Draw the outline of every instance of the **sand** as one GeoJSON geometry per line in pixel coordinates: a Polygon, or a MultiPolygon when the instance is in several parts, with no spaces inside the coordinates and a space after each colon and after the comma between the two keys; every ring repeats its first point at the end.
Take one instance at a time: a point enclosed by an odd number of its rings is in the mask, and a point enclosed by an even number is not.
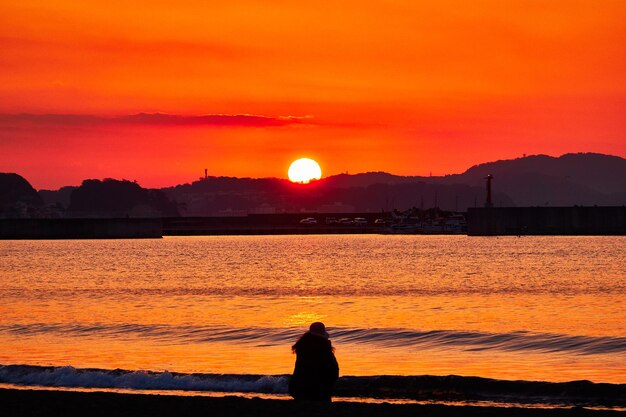
{"type": "Polygon", "coordinates": [[[140,416],[268,416],[276,417],[285,416],[416,416],[424,417],[471,416],[526,416],[530,417],[549,416],[626,416],[624,412],[588,410],[583,408],[567,409],[536,409],[407,404],[378,404],[356,403],[336,401],[331,404],[301,403],[293,401],[246,398],[234,396],[218,397],[204,397],[161,395],[127,394],[104,392],[76,392],[45,390],[24,390],[0,389],[0,416],[72,416],[91,417],[140,416]]]}

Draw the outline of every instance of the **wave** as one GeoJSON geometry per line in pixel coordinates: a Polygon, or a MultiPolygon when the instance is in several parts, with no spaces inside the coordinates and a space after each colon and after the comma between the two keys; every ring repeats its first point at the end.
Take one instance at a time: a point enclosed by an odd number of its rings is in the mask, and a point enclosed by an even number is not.
{"type": "MultiPolygon", "coordinates": [[[[249,297],[301,297],[310,295],[310,289],[304,290],[299,286],[265,287],[247,287],[205,286],[198,288],[165,287],[161,288],[137,288],[113,287],[104,289],[100,288],[28,288],[8,286],[0,289],[0,297],[8,299],[39,299],[43,297],[47,299],[89,298],[97,300],[102,299],[120,299],[133,300],[137,298],[166,297],[232,297],[236,296],[249,297]]],[[[510,283],[500,286],[482,287],[455,286],[437,287],[419,287],[404,288],[376,286],[349,286],[341,287],[331,286],[315,289],[315,296],[320,297],[395,297],[430,296],[495,295],[547,295],[572,296],[593,294],[619,296],[626,294],[626,285],[620,281],[603,282],[601,286],[593,287],[588,281],[585,285],[571,283],[569,287],[559,288],[557,292],[552,288],[538,285],[534,286],[515,286],[510,283]]],[[[468,276],[475,275],[470,272],[468,276]]]]}
{"type": "MultiPolygon", "coordinates": [[[[550,404],[589,406],[626,407],[626,384],[593,383],[589,381],[576,381],[559,383],[522,381],[510,381],[449,375],[451,376],[385,376],[341,377],[336,385],[335,396],[340,397],[453,401],[485,401],[526,404],[550,404]]],[[[69,366],[60,367],[21,365],[0,365],[0,383],[19,385],[78,388],[204,391],[279,394],[287,394],[289,375],[185,374],[187,373],[93,369],[79,369],[69,366]]]]}
{"type": "Polygon", "coordinates": [[[355,329],[349,330],[339,329],[333,331],[333,338],[344,341],[371,341],[383,343],[387,346],[407,346],[411,345],[459,347],[474,351],[479,350],[566,352],[584,354],[626,353],[626,337],[602,337],[539,333],[520,331],[505,333],[494,333],[470,331],[442,330],[419,331],[396,329],[355,329]]]}
{"type": "MultiPolygon", "coordinates": [[[[328,328],[335,343],[374,344],[385,347],[457,348],[470,351],[489,350],[516,351],[528,351],[552,353],[559,352],[588,355],[601,354],[626,354],[626,337],[588,336],[519,331],[504,333],[493,333],[472,331],[440,330],[416,331],[418,330],[384,328],[328,328]]],[[[0,332],[21,336],[30,336],[42,334],[56,334],[75,337],[147,338],[170,343],[199,343],[222,342],[245,343],[268,346],[274,345],[291,344],[301,333],[301,329],[291,328],[284,329],[255,327],[235,328],[224,326],[175,326],[163,324],[94,324],[90,325],[72,324],[17,324],[0,326],[0,332]]]]}
{"type": "Polygon", "coordinates": [[[117,369],[113,370],[93,369],[78,369],[71,366],[56,367],[48,366],[14,365],[0,365],[0,383],[24,385],[61,387],[100,388],[118,388],[152,390],[176,390],[234,392],[287,393],[288,376],[238,375],[214,374],[188,374],[171,372],[133,371],[117,369]]]}

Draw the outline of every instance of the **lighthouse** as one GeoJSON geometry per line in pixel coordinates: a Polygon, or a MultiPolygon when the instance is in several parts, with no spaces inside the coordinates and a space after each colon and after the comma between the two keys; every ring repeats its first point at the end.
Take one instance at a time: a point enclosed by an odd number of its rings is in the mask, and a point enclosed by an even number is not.
{"type": "Polygon", "coordinates": [[[493,207],[492,198],[492,190],[491,183],[493,178],[493,174],[489,174],[485,177],[486,181],[486,200],[484,206],[485,207],[493,207]]]}

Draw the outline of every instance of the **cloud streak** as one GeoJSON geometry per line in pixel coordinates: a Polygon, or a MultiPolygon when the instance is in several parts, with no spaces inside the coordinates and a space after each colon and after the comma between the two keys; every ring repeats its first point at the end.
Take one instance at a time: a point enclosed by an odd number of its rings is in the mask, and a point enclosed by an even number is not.
{"type": "Polygon", "coordinates": [[[136,114],[109,117],[94,115],[70,114],[0,114],[0,126],[11,127],[28,125],[33,127],[40,126],[58,126],[69,127],[76,126],[129,125],[182,127],[187,126],[260,128],[258,127],[278,127],[292,125],[312,124],[311,117],[287,116],[268,116],[244,114],[216,114],[189,116],[159,113],[140,113],[136,114]]]}

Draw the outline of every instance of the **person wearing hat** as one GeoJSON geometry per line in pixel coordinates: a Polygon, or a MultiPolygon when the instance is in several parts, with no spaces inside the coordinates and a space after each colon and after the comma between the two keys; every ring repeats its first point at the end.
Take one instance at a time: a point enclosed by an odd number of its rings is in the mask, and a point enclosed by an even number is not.
{"type": "Polygon", "coordinates": [[[308,400],[330,402],[333,389],[339,375],[338,363],[334,355],[334,350],[324,324],[319,321],[311,324],[308,332],[304,333],[292,347],[292,352],[296,354],[296,359],[294,371],[289,383],[289,394],[296,400],[308,400]]]}

